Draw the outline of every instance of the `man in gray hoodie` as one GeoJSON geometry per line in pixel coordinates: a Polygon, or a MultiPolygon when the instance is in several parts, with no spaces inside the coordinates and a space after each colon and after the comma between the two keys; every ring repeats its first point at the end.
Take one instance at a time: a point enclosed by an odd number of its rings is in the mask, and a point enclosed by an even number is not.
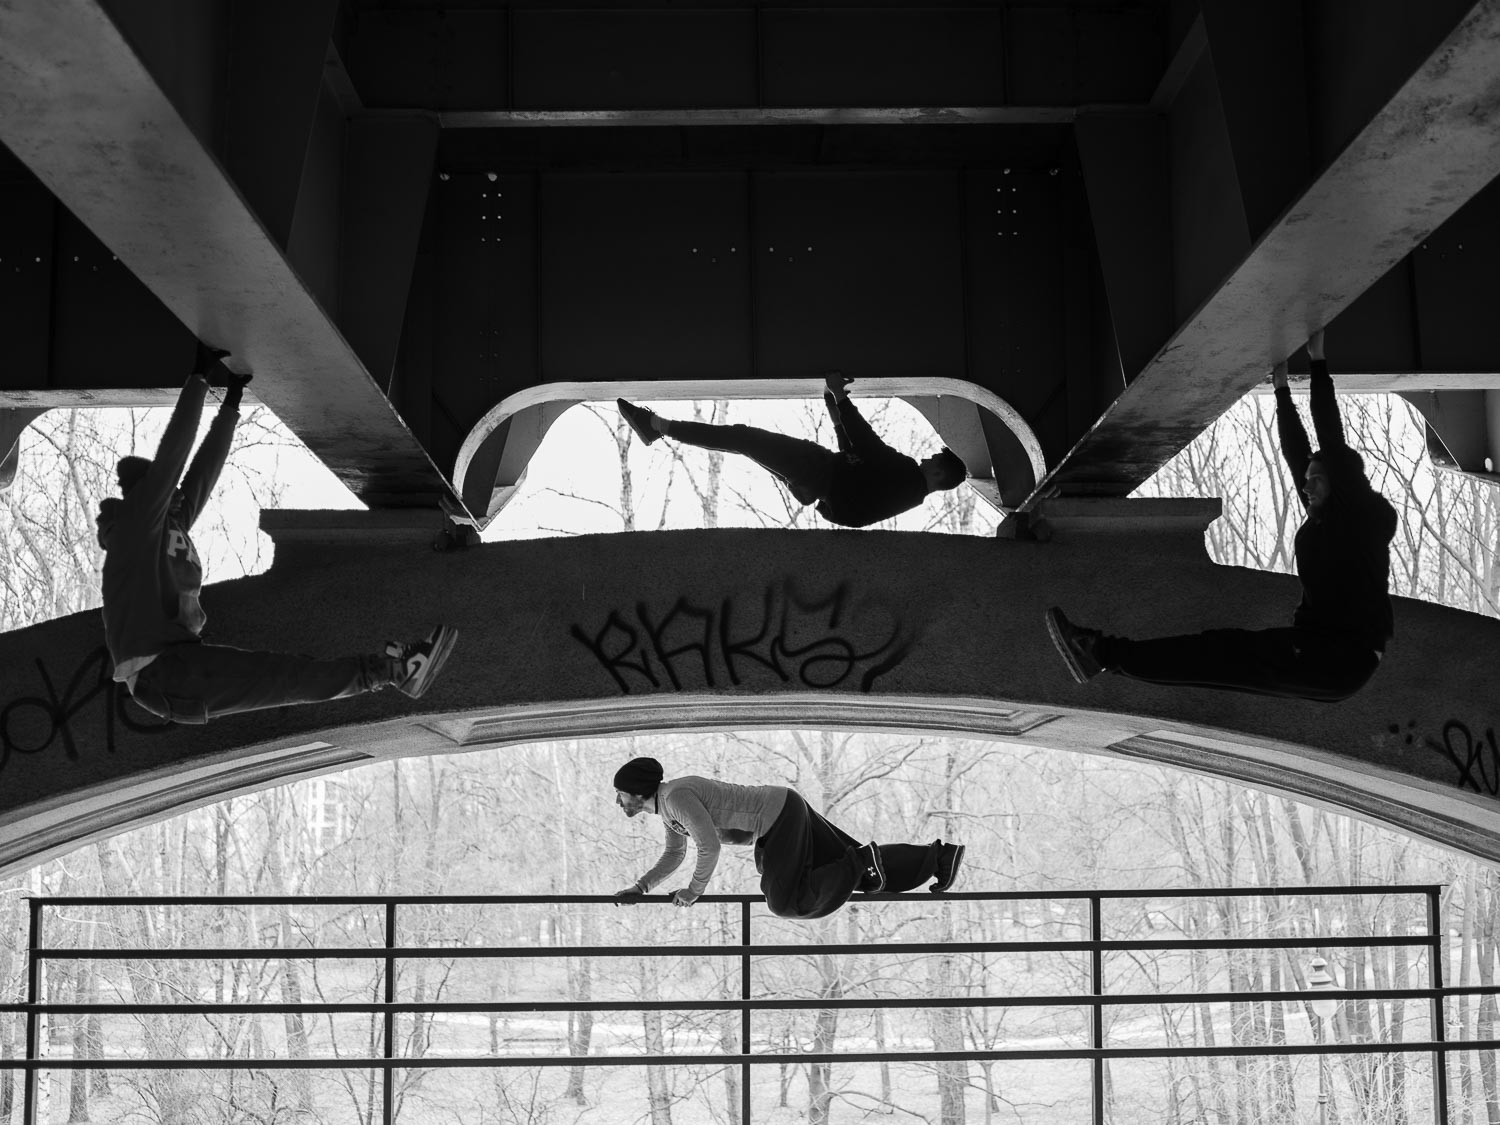
{"type": "Polygon", "coordinates": [[[965,847],[953,843],[864,845],[815,812],[795,790],[778,786],[745,786],[694,776],[665,781],[663,767],[655,758],[639,757],[627,762],[615,774],[616,804],[631,818],[646,812],[658,814],[666,825],[665,847],[659,861],[634,884],[616,893],[620,900],[636,899],[676,870],[686,855],[686,838],[692,837],[698,858],[689,884],[671,894],[674,905],[688,907],[702,895],[716,867],[721,844],[751,845],[768,907],[778,916],[803,919],[820,918],[838,909],[856,892],[903,892],[934,878],[932,892],[948,891],[956,879],[965,847]]]}
{"type": "Polygon", "coordinates": [[[154,459],[128,456],[116,468],[122,497],[102,500],[97,519],[99,543],[106,553],[103,571],[103,618],[116,681],[124,683],[141,707],[171,722],[199,724],[213,717],[285,705],[326,701],[392,686],[415,699],[430,686],[450,653],[458,633],[441,625],[420,642],[388,645],[384,654],[322,660],[284,653],[258,652],[202,643],[200,636],[207,618],[200,603],[203,570],[189,533],[218,479],[230,449],[243,390],[252,376],[232,372],[221,362],[226,354],[200,345],[194,368],[177,402],[154,459]],[[210,370],[222,375],[224,399],[198,453],[187,465],[206,397],[210,370]]]}

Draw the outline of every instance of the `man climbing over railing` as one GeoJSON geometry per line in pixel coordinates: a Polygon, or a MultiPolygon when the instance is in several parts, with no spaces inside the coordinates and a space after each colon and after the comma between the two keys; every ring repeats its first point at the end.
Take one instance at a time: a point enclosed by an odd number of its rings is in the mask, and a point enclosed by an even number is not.
{"type": "Polygon", "coordinates": [[[637,757],[626,763],[615,774],[616,804],[631,818],[646,812],[659,815],[666,825],[665,849],[656,864],[634,884],[616,893],[625,902],[648,892],[678,868],[686,854],[686,838],[691,835],[698,855],[690,883],[671,894],[674,905],[688,907],[702,895],[716,867],[722,844],[752,845],[761,888],[771,912],[786,918],[814,919],[834,912],[856,892],[903,892],[933,878],[933,893],[950,890],[963,860],[964,846],[950,843],[863,845],[815,812],[795,790],[778,786],[744,786],[690,775],[665,782],[663,766],[654,758],[637,757]]]}
{"type": "Polygon", "coordinates": [[[1311,363],[1310,408],[1320,448],[1313,452],[1289,390],[1284,361],[1273,372],[1281,448],[1307,515],[1295,536],[1295,557],[1303,593],[1290,627],[1261,630],[1226,629],[1148,640],[1132,640],[1073,624],[1057,606],[1046,610],[1048,632],[1077,683],[1084,683],[1104,670],[1155,684],[1206,687],[1271,696],[1331,702],[1350,698],[1373,676],[1393,632],[1393,615],[1388,590],[1390,545],[1398,523],[1394,507],[1369,485],[1361,455],[1346,442],[1319,329],[1307,343],[1311,363]]]}
{"type": "Polygon", "coordinates": [[[616,400],[619,411],[639,439],[648,446],[664,436],[689,445],[747,456],[782,481],[800,504],[817,504],[817,511],[827,521],[849,527],[864,527],[917,507],[929,493],[956,488],[968,475],[963,461],[947,447],[920,462],[884,444],[850,400],[846,387],[854,380],[835,372],[825,376],[824,401],[833,422],[839,448],[837,454],[814,442],[745,425],[722,425],[666,419],[623,399],[616,400]]]}
{"type": "Polygon", "coordinates": [[[199,602],[203,575],[190,532],[218,479],[229,452],[244,387],[252,376],[231,371],[221,362],[227,354],[199,345],[195,365],[182,391],[153,460],[130,455],[118,461],[117,474],[122,497],[102,499],[97,519],[99,543],[106,553],[103,570],[103,618],[116,681],[124,683],[142,708],[177,723],[202,723],[213,717],[285,705],[327,701],[392,686],[414,699],[424,693],[437,676],[452,649],[458,632],[442,624],[421,641],[389,644],[384,653],[325,660],[277,652],[255,652],[201,642],[206,616],[199,602]],[[224,399],[199,451],[188,466],[212,371],[223,378],[224,399]]]}

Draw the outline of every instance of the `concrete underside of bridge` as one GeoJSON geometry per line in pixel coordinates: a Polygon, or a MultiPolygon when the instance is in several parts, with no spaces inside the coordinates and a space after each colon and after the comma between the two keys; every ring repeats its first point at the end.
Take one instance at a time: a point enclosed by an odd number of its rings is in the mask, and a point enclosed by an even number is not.
{"type": "Polygon", "coordinates": [[[258,374],[254,390],[372,508],[430,507],[445,494],[484,523],[534,448],[538,419],[494,420],[499,404],[553,383],[807,381],[834,367],[860,379],[964,381],[1011,405],[1046,457],[1041,480],[1004,423],[980,408],[930,413],[951,445],[970,445],[986,493],[1023,509],[1052,494],[1124,496],[1325,324],[1334,372],[1395,377],[1427,414],[1434,449],[1452,467],[1483,474],[1500,460],[1500,345],[1487,312],[1500,303],[1499,246],[1500,5],[1493,0],[1017,0],[765,2],[580,0],[561,8],[528,0],[10,0],[0,17],[0,324],[9,347],[0,387],[0,453],[29,410],[150,396],[177,385],[195,334],[229,348],[258,374]]]}
{"type": "MultiPolygon", "coordinates": [[[[1500,859],[1500,765],[1493,734],[1493,671],[1486,655],[1500,647],[1500,622],[1398,598],[1395,643],[1372,682],[1353,699],[1333,706],[1146,685],[1107,675],[1081,687],[1072,683],[1045,636],[1043,608],[1058,601],[1083,620],[1135,635],[1284,624],[1297,600],[1296,579],[1210,564],[1201,539],[1215,502],[1069,501],[1048,509],[1055,535],[1046,543],[918,534],[733,530],[647,533],[492,545],[435,557],[423,522],[371,513],[283,514],[270,521],[278,556],[269,573],[208,588],[209,640],[326,655],[371,649],[387,635],[415,634],[441,619],[461,625],[461,641],[441,681],[416,704],[390,692],[325,705],[285,708],[188,727],[162,726],[109,685],[97,613],[81,614],[4,636],[0,649],[0,870],[23,866],[98,836],[235,793],[385,757],[442,753],[556,737],[639,731],[804,726],[945,731],[1158,760],[1339,807],[1492,860],[1500,859]]],[[[598,776],[578,779],[608,800],[606,758],[598,776]]]]}

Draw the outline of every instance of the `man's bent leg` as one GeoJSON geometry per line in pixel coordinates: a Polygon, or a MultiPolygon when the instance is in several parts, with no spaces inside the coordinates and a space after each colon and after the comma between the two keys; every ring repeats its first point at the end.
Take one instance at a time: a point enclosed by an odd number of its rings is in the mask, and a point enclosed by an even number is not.
{"type": "Polygon", "coordinates": [[[1350,697],[1367,680],[1378,663],[1375,655],[1341,643],[1328,643],[1291,627],[1266,630],[1221,630],[1141,641],[1114,637],[1103,637],[1096,651],[1107,668],[1130,678],[1161,685],[1203,687],[1282,698],[1335,701],[1350,697]]]}
{"type": "Polygon", "coordinates": [[[667,436],[675,440],[702,448],[746,456],[787,483],[801,503],[806,503],[825,498],[832,475],[833,459],[838,456],[814,442],[744,425],[722,425],[674,420],[669,423],[667,436]]]}
{"type": "Polygon", "coordinates": [[[761,888],[771,911],[779,916],[803,919],[822,917],[836,910],[856,891],[863,871],[853,853],[859,846],[856,841],[810,808],[800,796],[792,791],[775,823],[756,844],[757,863],[762,872],[761,888]]]}
{"type": "Polygon", "coordinates": [[[391,681],[383,657],[360,656],[323,660],[292,654],[248,651],[227,646],[200,644],[182,644],[169,647],[137,676],[133,695],[145,709],[178,722],[203,722],[210,718],[279,706],[330,701],[383,687],[391,681]]]}

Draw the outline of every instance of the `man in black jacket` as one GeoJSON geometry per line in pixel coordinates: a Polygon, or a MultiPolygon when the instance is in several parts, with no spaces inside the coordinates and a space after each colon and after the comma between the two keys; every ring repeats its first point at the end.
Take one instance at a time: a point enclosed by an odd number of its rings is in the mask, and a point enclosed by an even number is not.
{"type": "Polygon", "coordinates": [[[1106,635],[1070,622],[1059,607],[1045,613],[1051,639],[1079,684],[1106,670],[1150,683],[1207,687],[1271,696],[1331,702],[1349,698],[1371,678],[1394,631],[1388,588],[1390,544],[1399,521],[1393,506],[1370,486],[1360,454],[1347,445],[1324,353],[1321,329],[1307,343],[1311,361],[1310,408],[1320,449],[1313,453],[1288,387],[1284,362],[1273,375],[1283,456],[1295,480],[1304,484],[1298,493],[1307,514],[1295,537],[1295,557],[1304,592],[1290,627],[1256,631],[1229,629],[1144,641],[1106,635]]]}
{"type": "Polygon", "coordinates": [[[124,683],[140,706],[165,719],[181,723],[202,723],[213,717],[290,704],[326,701],[391,686],[411,697],[420,696],[434,680],[456,641],[456,629],[440,625],[422,641],[389,645],[383,654],[321,659],[276,652],[255,652],[200,642],[206,616],[200,604],[202,569],[190,532],[221,473],[231,445],[243,389],[252,376],[236,374],[221,364],[225,354],[200,345],[194,369],[181,393],[153,460],[132,456],[121,459],[116,470],[123,497],[102,499],[97,520],[99,542],[104,551],[102,616],[116,681],[124,683]],[[208,389],[207,372],[223,372],[224,399],[197,455],[188,463],[208,389]]]}
{"type": "Polygon", "coordinates": [[[824,400],[834,424],[840,451],[834,453],[810,441],[744,425],[721,425],[664,419],[648,409],[620,399],[616,405],[639,439],[648,446],[663,436],[698,447],[745,455],[782,480],[801,504],[817,503],[817,511],[825,520],[848,527],[864,527],[914,508],[931,492],[955,488],[966,478],[966,467],[958,456],[946,448],[920,462],[889,447],[877,436],[849,398],[846,387],[853,380],[834,372],[825,377],[824,400]]]}

